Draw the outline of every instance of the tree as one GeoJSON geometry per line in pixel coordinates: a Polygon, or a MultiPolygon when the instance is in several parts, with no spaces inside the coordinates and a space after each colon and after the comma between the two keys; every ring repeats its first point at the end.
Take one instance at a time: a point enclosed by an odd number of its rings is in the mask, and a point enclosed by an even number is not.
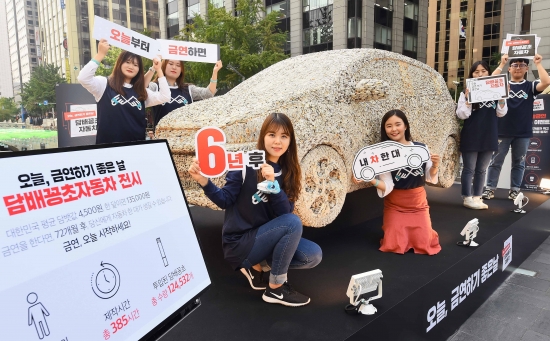
{"type": "Polygon", "coordinates": [[[19,113],[19,109],[15,102],[13,98],[0,97],[0,122],[2,122],[6,120],[13,120],[18,113],[19,113]]]}
{"type": "Polygon", "coordinates": [[[491,56],[489,62],[490,70],[491,68],[490,73],[491,73],[498,67],[501,61],[502,54],[499,52],[494,52],[491,56]]]}
{"type": "Polygon", "coordinates": [[[53,104],[43,105],[44,100],[50,103],[55,103],[56,97],[55,92],[56,88],[56,84],[64,83],[67,81],[59,75],[59,71],[60,67],[57,67],[53,64],[38,65],[32,73],[29,81],[23,84],[21,95],[23,105],[31,116],[40,114],[51,109],[53,104]]]}
{"type": "MultiPolygon", "coordinates": [[[[280,32],[277,28],[280,12],[272,12],[267,15],[262,0],[238,0],[236,10],[240,15],[234,16],[223,7],[216,8],[209,1],[207,18],[196,16],[193,23],[186,26],[175,39],[204,43],[220,44],[220,57],[225,66],[218,74],[218,88],[230,89],[242,81],[241,77],[235,72],[226,67],[231,66],[247,78],[272,65],[287,58],[283,50],[286,39],[286,32],[280,32]]],[[[211,77],[213,65],[208,63],[197,63],[187,62],[185,73],[186,81],[202,86],[207,86],[211,77]]]]}

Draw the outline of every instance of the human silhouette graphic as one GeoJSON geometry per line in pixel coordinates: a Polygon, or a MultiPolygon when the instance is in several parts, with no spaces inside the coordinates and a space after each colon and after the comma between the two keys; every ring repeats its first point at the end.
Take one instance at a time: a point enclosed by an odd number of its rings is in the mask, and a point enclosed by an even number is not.
{"type": "Polygon", "coordinates": [[[40,302],[36,303],[38,299],[37,293],[31,292],[27,297],[27,302],[32,305],[28,309],[28,325],[30,326],[34,323],[39,339],[43,339],[44,337],[49,335],[50,333],[45,317],[50,315],[44,306],[40,302]]]}

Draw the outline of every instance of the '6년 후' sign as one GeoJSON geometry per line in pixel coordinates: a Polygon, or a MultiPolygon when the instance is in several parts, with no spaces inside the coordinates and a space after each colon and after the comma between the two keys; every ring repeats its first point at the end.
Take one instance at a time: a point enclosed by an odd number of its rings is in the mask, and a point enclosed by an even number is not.
{"type": "Polygon", "coordinates": [[[199,162],[201,170],[201,174],[206,177],[211,178],[219,177],[227,171],[241,170],[246,166],[252,167],[253,169],[258,170],[262,164],[266,163],[265,151],[261,150],[252,150],[245,153],[244,151],[228,152],[225,150],[226,137],[223,131],[216,127],[209,126],[201,129],[195,134],[195,143],[196,157],[199,162]]]}

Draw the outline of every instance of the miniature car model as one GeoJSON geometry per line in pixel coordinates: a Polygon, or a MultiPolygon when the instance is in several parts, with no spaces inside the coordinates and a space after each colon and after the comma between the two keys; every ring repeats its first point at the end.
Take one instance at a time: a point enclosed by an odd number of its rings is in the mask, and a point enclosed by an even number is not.
{"type": "Polygon", "coordinates": [[[363,147],[356,156],[353,165],[353,173],[356,179],[362,179],[365,181],[370,181],[378,174],[394,171],[407,167],[413,169],[417,169],[430,159],[429,152],[425,147],[417,145],[412,145],[406,146],[400,143],[393,141],[384,141],[371,146],[363,147]],[[372,167],[376,164],[378,172],[372,167]]]}
{"type": "MultiPolygon", "coordinates": [[[[455,113],[455,104],[441,75],[425,64],[397,53],[374,49],[344,49],[302,55],[283,60],[249,78],[224,95],[197,102],[173,111],[160,121],[156,129],[157,138],[168,140],[185,194],[190,204],[215,208],[187,171],[195,155],[195,133],[204,126],[216,126],[223,130],[227,138],[226,151],[255,150],[261,126],[268,114],[278,112],[286,114],[293,121],[302,173],[302,189],[294,211],[306,226],[319,227],[327,225],[338,216],[348,193],[371,185],[366,183],[357,185],[351,181],[354,157],[362,147],[380,142],[380,120],[387,111],[398,108],[407,114],[413,138],[426,144],[432,153],[440,154],[442,158],[437,186],[448,187],[453,184],[459,164],[458,140],[459,128],[455,113]]],[[[224,177],[212,180],[217,186],[224,186],[224,177]]]]}

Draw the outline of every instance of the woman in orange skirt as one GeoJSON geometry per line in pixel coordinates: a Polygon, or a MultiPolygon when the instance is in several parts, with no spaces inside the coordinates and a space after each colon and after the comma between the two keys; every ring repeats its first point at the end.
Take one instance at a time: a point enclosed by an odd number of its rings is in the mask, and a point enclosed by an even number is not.
{"type": "MultiPolygon", "coordinates": [[[[418,169],[403,168],[394,172],[382,174],[377,178],[370,181],[377,189],[378,195],[384,199],[384,207],[383,226],[384,236],[381,242],[380,250],[384,252],[391,252],[403,254],[411,249],[418,254],[436,255],[441,249],[437,232],[432,229],[428,204],[424,187],[425,182],[438,183],[438,169],[440,162],[440,156],[431,153],[430,159],[418,169]]],[[[421,143],[412,141],[408,120],[403,112],[399,110],[391,110],[384,115],[381,124],[381,141],[391,140],[406,145],[425,145],[421,143]]]]}

